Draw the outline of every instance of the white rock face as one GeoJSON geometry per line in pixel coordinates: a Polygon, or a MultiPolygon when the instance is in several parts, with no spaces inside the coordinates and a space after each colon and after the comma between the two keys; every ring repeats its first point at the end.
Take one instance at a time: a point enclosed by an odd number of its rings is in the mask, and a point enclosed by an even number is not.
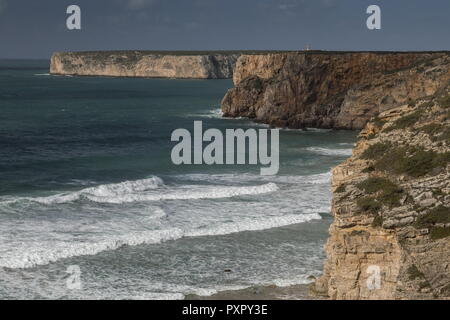
{"type": "Polygon", "coordinates": [[[232,78],[235,64],[239,54],[226,54],[196,55],[190,54],[184,55],[147,53],[143,51],[113,51],[109,52],[57,52],[52,55],[50,69],[50,74],[61,75],[98,76],[134,77],[169,78],[192,79],[219,79],[232,78]]]}

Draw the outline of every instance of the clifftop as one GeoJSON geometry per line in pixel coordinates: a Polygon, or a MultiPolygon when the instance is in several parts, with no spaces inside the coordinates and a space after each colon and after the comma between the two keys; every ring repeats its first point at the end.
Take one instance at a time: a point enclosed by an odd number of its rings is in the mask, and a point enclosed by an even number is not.
{"type": "Polygon", "coordinates": [[[332,186],[334,191],[332,210],[335,219],[330,229],[330,237],[326,246],[327,258],[323,275],[312,288],[314,292],[335,299],[425,299],[450,298],[450,94],[448,81],[435,95],[422,98],[382,113],[367,124],[361,133],[352,157],[333,170],[332,186]],[[380,271],[379,288],[370,288],[367,283],[375,267],[380,271]]]}

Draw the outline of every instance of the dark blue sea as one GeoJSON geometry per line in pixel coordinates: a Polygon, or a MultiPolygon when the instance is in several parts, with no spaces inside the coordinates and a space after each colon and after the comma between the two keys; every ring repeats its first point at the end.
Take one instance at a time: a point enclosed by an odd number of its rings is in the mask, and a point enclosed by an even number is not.
{"type": "Polygon", "coordinates": [[[219,291],[271,284],[281,286],[308,283],[308,277],[321,275],[324,257],[323,248],[331,218],[330,170],[351,155],[356,133],[347,131],[313,130],[280,130],[280,170],[277,176],[261,176],[256,165],[173,165],[171,159],[171,132],[179,127],[193,131],[193,121],[201,120],[205,128],[266,128],[245,119],[226,119],[221,116],[220,101],[232,84],[232,80],[186,80],[55,76],[48,75],[48,61],[0,60],[0,299],[180,299],[189,294],[209,295],[219,291]],[[77,286],[72,286],[75,269],[77,286]]]}

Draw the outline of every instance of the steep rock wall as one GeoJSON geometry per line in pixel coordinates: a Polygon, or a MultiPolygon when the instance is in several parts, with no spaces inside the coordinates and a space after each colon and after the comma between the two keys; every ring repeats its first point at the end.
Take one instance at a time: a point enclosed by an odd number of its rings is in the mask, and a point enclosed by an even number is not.
{"type": "Polygon", "coordinates": [[[235,87],[229,90],[222,102],[222,110],[227,117],[246,117],[278,127],[301,128],[307,127],[361,129],[370,118],[379,113],[402,104],[409,100],[433,94],[442,83],[450,79],[450,61],[448,53],[302,53],[298,52],[258,55],[243,55],[238,59],[233,77],[235,87]]]}
{"type": "Polygon", "coordinates": [[[187,79],[189,78],[196,79],[218,79],[231,78],[233,73],[234,66],[239,54],[190,55],[170,54],[155,54],[138,51],[113,51],[109,52],[62,52],[54,53],[51,58],[50,70],[50,74],[61,75],[98,76],[131,77],[175,78],[187,79]]]}
{"type": "Polygon", "coordinates": [[[382,113],[368,124],[360,134],[353,156],[333,170],[332,186],[333,191],[332,213],[335,219],[330,228],[330,236],[325,249],[327,256],[323,275],[312,287],[312,292],[334,299],[450,299],[450,94],[449,85],[443,82],[444,88],[432,96],[417,100],[382,113]]]}

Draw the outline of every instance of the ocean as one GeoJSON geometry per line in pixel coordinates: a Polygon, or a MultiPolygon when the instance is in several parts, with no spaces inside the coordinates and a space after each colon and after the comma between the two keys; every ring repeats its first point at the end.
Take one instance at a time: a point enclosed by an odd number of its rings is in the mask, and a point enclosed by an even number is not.
{"type": "Polygon", "coordinates": [[[332,220],[330,213],[330,169],[350,156],[357,134],[351,131],[311,130],[280,130],[280,170],[277,176],[260,176],[258,165],[174,165],[171,161],[171,132],[179,128],[192,129],[194,120],[201,120],[205,128],[267,128],[246,119],[221,118],[220,101],[232,84],[232,80],[187,80],[51,76],[48,72],[48,61],[0,60],[0,299],[181,299],[187,294],[210,295],[220,291],[267,285],[285,286],[310,282],[308,276],[319,276],[322,271],[327,230],[332,220]]]}

